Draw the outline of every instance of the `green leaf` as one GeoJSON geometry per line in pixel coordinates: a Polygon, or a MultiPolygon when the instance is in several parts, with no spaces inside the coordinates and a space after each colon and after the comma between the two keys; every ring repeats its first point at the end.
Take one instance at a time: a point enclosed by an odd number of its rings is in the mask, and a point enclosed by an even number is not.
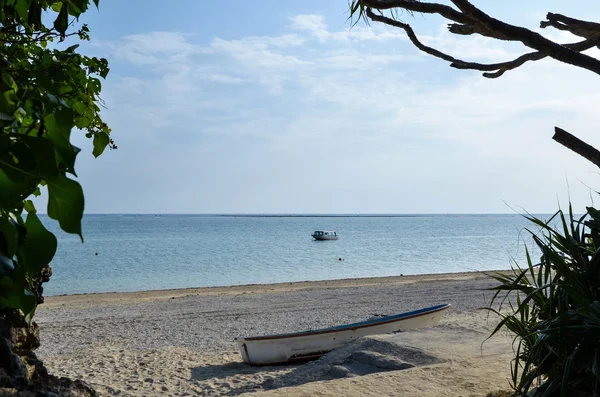
{"type": "Polygon", "coordinates": [[[0,155],[6,150],[7,150],[11,143],[11,142],[10,138],[6,135],[2,134],[0,134],[0,155]]]}
{"type": "Polygon", "coordinates": [[[57,12],[57,14],[61,10],[63,2],[61,1],[56,2],[52,3],[51,7],[53,11],[57,12]]]}
{"type": "Polygon", "coordinates": [[[28,19],[28,12],[30,5],[30,1],[32,0],[17,0],[16,5],[15,3],[15,8],[19,16],[22,20],[27,21],[28,19]]]}
{"type": "Polygon", "coordinates": [[[21,201],[34,192],[36,185],[35,180],[26,178],[19,182],[15,182],[10,179],[3,168],[3,164],[0,164],[0,208],[4,208],[11,209],[16,207],[21,201]]]}
{"type": "Polygon", "coordinates": [[[14,270],[14,266],[13,262],[9,257],[4,255],[0,253],[0,278],[7,276],[9,276],[14,270]]]}
{"type": "Polygon", "coordinates": [[[84,129],[88,127],[94,118],[94,113],[93,109],[91,109],[85,104],[78,101],[72,101],[71,105],[77,116],[74,120],[75,126],[80,129],[84,129]]]}
{"type": "MultiPolygon", "coordinates": [[[[95,78],[90,78],[89,81],[90,84],[89,85],[90,89],[92,89],[94,93],[98,94],[101,90],[101,83],[99,79],[95,78]]],[[[108,70],[105,72],[108,73],[108,70]]]]}
{"type": "Polygon", "coordinates": [[[79,150],[70,143],[70,137],[71,131],[74,125],[72,108],[64,108],[59,111],[46,116],[44,120],[45,126],[48,134],[48,138],[53,142],[59,167],[62,164],[68,172],[76,175],[74,168],[75,160],[79,150]]]}
{"type": "Polygon", "coordinates": [[[56,252],[57,246],[57,240],[55,236],[45,228],[38,217],[35,212],[29,212],[25,223],[27,230],[25,241],[19,248],[18,254],[19,264],[27,269],[28,277],[35,277],[45,267],[49,265],[56,252]]]}
{"type": "Polygon", "coordinates": [[[83,237],[81,233],[81,223],[84,207],[84,198],[82,189],[79,183],[64,176],[61,176],[53,180],[48,180],[48,190],[49,196],[47,213],[51,218],[59,221],[60,226],[65,232],[78,234],[83,242],[83,237]]]}
{"type": "Polygon", "coordinates": [[[35,296],[28,290],[24,289],[22,294],[20,298],[20,308],[25,316],[25,320],[30,323],[34,313],[37,306],[37,300],[35,296]]]}
{"type": "Polygon", "coordinates": [[[2,217],[0,220],[0,231],[1,235],[0,240],[3,239],[2,244],[0,244],[0,249],[2,249],[2,253],[10,257],[14,256],[16,252],[18,243],[18,230],[9,219],[2,217]]]}
{"type": "Polygon", "coordinates": [[[5,72],[3,72],[2,75],[2,80],[4,84],[5,85],[12,90],[16,90],[15,91],[19,88],[11,75],[5,72]]]}
{"type": "MultiPolygon", "coordinates": [[[[36,2],[32,2],[29,9],[28,16],[28,24],[34,29],[40,29],[42,25],[41,14],[42,16],[42,7],[36,2]]],[[[41,43],[44,47],[46,46],[41,43]]]]}
{"type": "MultiPolygon", "coordinates": [[[[58,33],[62,42],[72,27],[74,39],[89,40],[89,29],[85,24],[79,27],[68,25],[90,7],[91,0],[0,0],[0,34],[11,44],[1,48],[0,65],[0,311],[5,308],[20,310],[29,323],[36,310],[38,297],[34,296],[32,283],[42,268],[53,259],[56,249],[56,238],[42,225],[32,201],[28,199],[31,194],[39,195],[41,186],[48,186],[48,215],[57,220],[63,230],[81,235],[81,221],[84,208],[83,192],[79,183],[66,177],[66,173],[75,174],[74,165],[79,150],[70,141],[71,130],[77,125],[89,138],[94,137],[93,155],[98,156],[107,145],[110,129],[101,120],[99,95],[102,87],[99,79],[108,73],[108,63],[105,59],[88,57],[78,53],[80,49],[77,43],[57,47],[47,42],[56,43],[58,33]],[[54,18],[44,27],[42,15],[54,18]]],[[[99,0],[93,0],[97,8],[99,0]]]]}
{"type": "Polygon", "coordinates": [[[4,114],[3,118],[6,116],[10,117],[14,111],[19,100],[18,96],[16,95],[15,90],[8,90],[1,93],[0,98],[0,112],[4,114]]]}
{"type": "Polygon", "coordinates": [[[110,139],[108,135],[105,132],[101,131],[94,134],[93,145],[94,145],[93,154],[96,157],[100,156],[108,145],[110,139]]]}
{"type": "Polygon", "coordinates": [[[83,13],[87,10],[89,0],[68,0],[71,5],[70,10],[70,14],[76,17],[83,13]]]}
{"type": "Polygon", "coordinates": [[[64,2],[63,1],[59,14],[54,22],[54,28],[62,35],[64,35],[68,27],[68,3],[64,2]]]}
{"type": "MultiPolygon", "coordinates": [[[[58,175],[58,171],[55,151],[55,147],[49,139],[42,139],[32,136],[23,137],[23,141],[26,145],[30,153],[26,156],[32,155],[35,163],[29,168],[29,172],[33,173],[37,176],[48,178],[52,178],[58,175]]],[[[21,156],[27,158],[22,154],[21,156]]]]}
{"type": "Polygon", "coordinates": [[[24,209],[29,213],[35,213],[37,212],[33,203],[31,200],[25,200],[24,203],[24,209]]]}
{"type": "Polygon", "coordinates": [[[14,117],[16,121],[20,124],[22,124],[24,119],[25,118],[27,114],[23,108],[22,107],[18,107],[15,111],[14,113],[14,117]]]}
{"type": "Polygon", "coordinates": [[[75,44],[75,45],[70,46],[64,51],[67,53],[74,53],[75,49],[76,49],[80,46],[79,44],[75,44]]]}
{"type": "Polygon", "coordinates": [[[105,58],[101,58],[100,61],[101,65],[99,73],[102,78],[106,78],[106,77],[111,69],[108,67],[108,62],[105,58]]]}
{"type": "Polygon", "coordinates": [[[10,121],[14,120],[15,117],[13,115],[9,115],[2,112],[0,112],[0,120],[5,121],[10,121]]]}
{"type": "Polygon", "coordinates": [[[8,276],[4,276],[6,277],[0,278],[0,308],[7,308],[20,309],[20,295],[22,294],[15,284],[14,279],[8,276]]]}

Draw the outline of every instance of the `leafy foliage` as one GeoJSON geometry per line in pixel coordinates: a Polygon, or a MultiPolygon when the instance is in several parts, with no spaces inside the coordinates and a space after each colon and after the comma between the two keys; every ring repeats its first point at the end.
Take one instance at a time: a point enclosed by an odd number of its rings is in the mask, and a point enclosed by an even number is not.
{"type": "Polygon", "coordinates": [[[530,232],[536,245],[542,252],[540,262],[535,264],[527,250],[527,266],[522,268],[515,264],[512,274],[495,273],[492,277],[500,283],[491,289],[496,290],[492,303],[501,296],[507,300],[510,307],[509,312],[488,308],[500,316],[501,320],[492,335],[505,328],[515,334],[516,355],[512,368],[512,382],[516,391],[525,394],[539,381],[533,396],[567,396],[579,393],[586,395],[598,395],[600,387],[600,211],[590,207],[584,216],[575,218],[570,205],[568,215],[559,210],[547,223],[535,217],[526,218],[542,229],[540,234],[530,232]]]}
{"type": "MultiPolygon", "coordinates": [[[[74,36],[80,40],[89,40],[89,30],[85,24],[73,32],[68,31],[79,16],[87,10],[90,4],[89,0],[5,0],[0,2],[0,128],[0,311],[19,310],[30,321],[41,298],[34,289],[34,280],[51,261],[56,251],[57,243],[55,236],[43,226],[29,197],[40,194],[40,189],[47,185],[49,198],[47,212],[50,217],[58,221],[64,231],[82,236],[81,223],[84,207],[84,198],[81,186],[75,179],[75,161],[80,149],[71,144],[71,133],[74,128],[83,130],[88,138],[93,138],[93,153],[97,158],[107,147],[116,148],[110,137],[110,130],[100,117],[100,78],[105,78],[109,70],[107,60],[76,53],[79,43],[60,50],[67,38],[74,36]]],[[[97,7],[99,0],[92,0],[97,7]]]]}
{"type": "MultiPolygon", "coordinates": [[[[367,7],[362,0],[352,0],[349,4],[349,15],[348,19],[352,22],[352,26],[356,25],[361,19],[365,24],[369,25],[369,18],[367,15],[367,7]]],[[[390,7],[386,7],[387,15],[384,11],[384,9],[373,9],[371,10],[382,16],[387,16],[395,21],[401,21],[401,16],[405,13],[411,16],[414,16],[414,12],[408,9],[390,7]]]]}

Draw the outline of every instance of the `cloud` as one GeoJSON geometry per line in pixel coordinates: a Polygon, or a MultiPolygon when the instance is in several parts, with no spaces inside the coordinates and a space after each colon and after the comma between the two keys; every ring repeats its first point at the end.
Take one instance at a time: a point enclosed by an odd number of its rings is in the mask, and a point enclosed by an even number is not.
{"type": "Polygon", "coordinates": [[[211,74],[205,77],[211,81],[229,84],[234,84],[244,82],[244,79],[238,77],[221,74],[211,74]]]}
{"type": "Polygon", "coordinates": [[[341,31],[329,31],[325,22],[325,18],[321,15],[312,15],[300,15],[290,18],[290,27],[295,30],[308,32],[312,36],[321,42],[334,41],[381,41],[393,39],[397,39],[406,40],[404,32],[397,29],[390,28],[383,25],[379,25],[367,27],[359,26],[350,26],[346,29],[341,31]]]}
{"type": "Polygon", "coordinates": [[[137,65],[156,65],[160,63],[165,56],[183,56],[195,52],[205,52],[206,50],[192,44],[187,39],[185,34],[174,32],[149,32],[149,33],[129,35],[124,37],[120,42],[111,45],[115,56],[126,60],[137,65]]]}
{"type": "Polygon", "coordinates": [[[304,30],[313,32],[318,31],[326,30],[327,26],[325,23],[325,18],[321,15],[298,15],[291,18],[291,28],[298,30],[304,30]]]}
{"type": "MultiPolygon", "coordinates": [[[[378,25],[331,30],[322,15],[299,15],[287,21],[295,33],[206,39],[184,33],[152,32],[126,36],[109,47],[117,60],[103,94],[108,106],[106,117],[120,146],[114,163],[106,165],[112,172],[112,182],[132,195],[138,194],[144,200],[130,200],[117,210],[121,212],[454,212],[507,212],[502,200],[534,210],[554,208],[556,192],[564,186],[565,172],[572,176],[587,172],[586,163],[574,161],[573,155],[550,140],[553,125],[560,125],[585,139],[594,138],[588,126],[600,122],[593,105],[600,100],[600,85],[587,73],[550,61],[529,63],[497,80],[484,79],[478,72],[453,70],[444,62],[421,53],[407,41],[403,32],[378,25]],[[326,196],[337,197],[334,204],[314,204],[326,196]],[[148,187],[160,179],[161,190],[148,187]],[[323,162],[327,163],[332,172],[323,172],[323,162]]],[[[453,36],[437,24],[416,26],[424,42],[464,58],[488,62],[511,59],[525,48],[479,38],[453,36]]],[[[83,175],[101,181],[97,169],[84,163],[83,175]]],[[[110,186],[101,184],[96,189],[110,191],[110,186]]],[[[91,208],[105,208],[100,201],[91,208]]]]}
{"type": "Polygon", "coordinates": [[[272,47],[282,47],[299,45],[301,41],[290,38],[286,38],[282,37],[272,38],[252,38],[240,40],[227,40],[215,38],[211,44],[211,48],[217,52],[227,54],[240,62],[244,63],[250,67],[263,68],[284,68],[296,66],[307,62],[300,60],[297,56],[287,55],[274,51],[272,47]]]}

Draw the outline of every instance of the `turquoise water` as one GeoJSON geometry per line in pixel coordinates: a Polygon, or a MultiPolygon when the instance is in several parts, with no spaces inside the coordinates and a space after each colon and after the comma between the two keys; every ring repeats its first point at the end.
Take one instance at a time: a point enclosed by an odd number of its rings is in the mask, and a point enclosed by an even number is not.
{"type": "Polygon", "coordinates": [[[524,256],[522,228],[529,225],[520,215],[437,215],[378,217],[292,217],[263,217],[184,215],[86,215],[83,221],[85,243],[81,243],[78,237],[59,232],[54,222],[46,218],[43,222],[58,234],[59,248],[52,265],[54,275],[44,289],[47,295],[95,292],[107,292],[266,283],[363,277],[456,272],[509,268],[511,256],[519,259],[524,256]],[[342,236],[336,241],[314,241],[309,234],[318,229],[336,230],[342,236]]]}

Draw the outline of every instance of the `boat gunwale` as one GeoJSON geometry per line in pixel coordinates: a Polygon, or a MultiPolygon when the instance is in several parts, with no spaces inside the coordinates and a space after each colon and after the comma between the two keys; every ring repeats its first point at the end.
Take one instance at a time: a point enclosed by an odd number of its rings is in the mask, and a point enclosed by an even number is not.
{"type": "Polygon", "coordinates": [[[235,338],[235,340],[244,341],[258,341],[265,340],[282,339],[307,336],[328,334],[329,333],[336,333],[349,330],[353,330],[391,323],[412,318],[419,317],[444,310],[446,310],[452,306],[451,304],[442,304],[427,308],[400,314],[382,317],[377,319],[367,320],[360,322],[344,325],[340,325],[328,328],[313,330],[296,332],[296,333],[279,334],[260,336],[235,338]]]}

